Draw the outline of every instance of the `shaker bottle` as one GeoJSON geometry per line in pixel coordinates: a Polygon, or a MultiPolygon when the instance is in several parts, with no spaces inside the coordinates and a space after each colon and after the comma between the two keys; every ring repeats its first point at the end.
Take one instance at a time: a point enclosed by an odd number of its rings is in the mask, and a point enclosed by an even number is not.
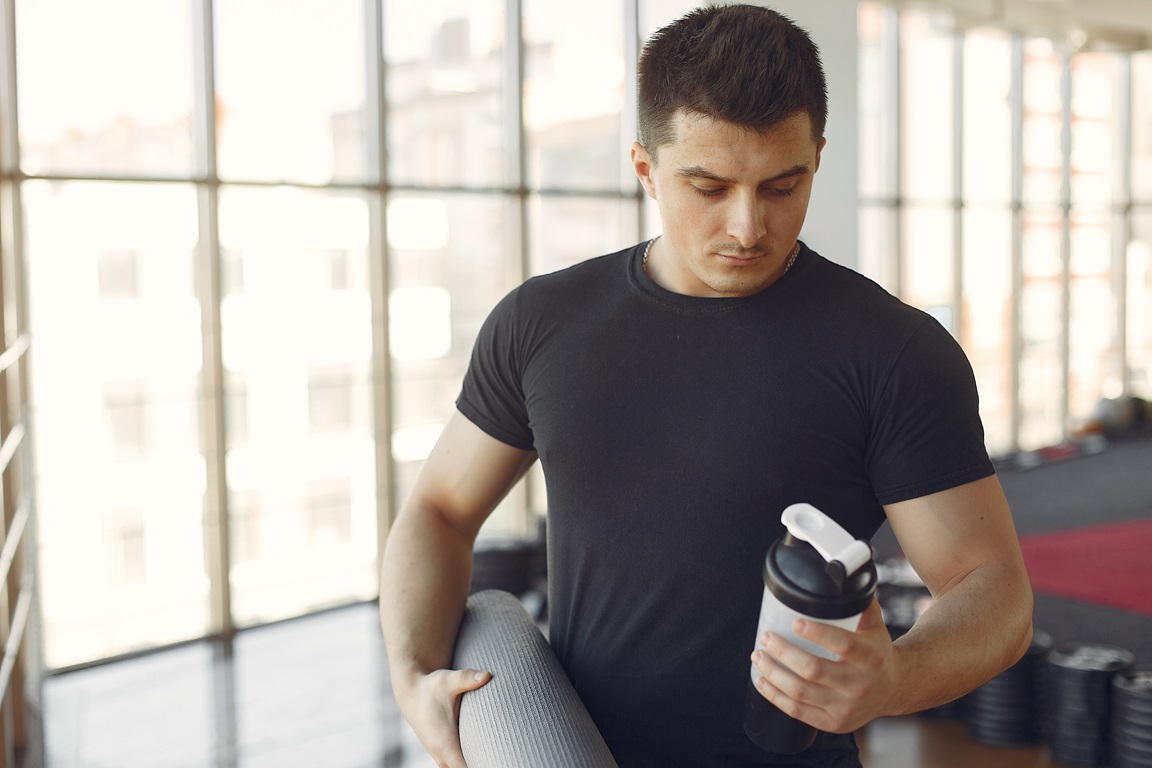
{"type": "MultiPolygon", "coordinates": [[[[810,504],[793,504],[784,510],[781,520],[789,532],[772,544],[766,556],[763,570],[764,590],[756,638],[768,630],[813,655],[835,660],[838,656],[823,647],[796,636],[791,628],[794,620],[801,617],[855,631],[861,614],[871,602],[877,586],[877,574],[869,544],[854,538],[838,524],[810,504]]],[[[773,753],[794,754],[806,750],[815,740],[816,729],[786,715],[761,695],[754,685],[761,673],[752,665],[745,710],[744,729],[751,740],[765,750],[773,753]]]]}

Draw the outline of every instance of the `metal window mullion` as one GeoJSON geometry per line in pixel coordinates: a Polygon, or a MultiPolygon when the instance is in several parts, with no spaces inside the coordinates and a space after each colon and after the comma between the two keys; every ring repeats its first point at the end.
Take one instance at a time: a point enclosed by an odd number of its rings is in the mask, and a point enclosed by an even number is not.
{"type": "Polygon", "coordinates": [[[1014,34],[1011,38],[1011,66],[1009,99],[1011,146],[1011,185],[1010,196],[1011,202],[1010,303],[1009,402],[1010,414],[1009,441],[1012,449],[1019,449],[1023,418],[1021,383],[1021,368],[1024,346],[1023,315],[1022,311],[1023,281],[1023,92],[1024,42],[1021,36],[1014,34]]]}
{"type": "MultiPolygon", "coordinates": [[[[527,279],[532,273],[529,216],[529,189],[526,127],[524,113],[524,81],[526,73],[524,32],[523,27],[524,0],[507,0],[506,5],[504,66],[505,97],[504,106],[506,144],[508,153],[506,157],[506,181],[514,181],[517,189],[515,208],[518,262],[513,268],[515,282],[519,283],[527,279]]],[[[520,524],[522,533],[532,532],[534,486],[536,479],[528,472],[515,492],[522,494],[523,514],[520,524]]]]}
{"type": "Polygon", "coordinates": [[[1060,86],[1061,108],[1061,179],[1060,202],[1061,224],[1060,255],[1061,260],[1059,346],[1060,386],[1059,415],[1062,434],[1068,428],[1070,412],[1071,388],[1070,364],[1071,354],[1071,221],[1072,199],[1071,187],[1072,109],[1072,54],[1065,52],[1060,54],[1061,64],[1060,86]]]}
{"type": "Polygon", "coordinates": [[[900,71],[901,55],[900,13],[896,8],[883,7],[882,51],[887,54],[881,60],[882,93],[891,99],[883,113],[888,115],[890,121],[885,131],[882,125],[881,145],[888,162],[881,164],[888,172],[882,189],[890,201],[890,216],[885,217],[888,228],[887,240],[889,247],[887,264],[881,268],[881,273],[896,295],[902,295],[904,281],[902,227],[903,207],[905,202],[902,198],[901,116],[901,101],[902,79],[900,71]]]}
{"type": "MultiPolygon", "coordinates": [[[[621,119],[621,135],[625,142],[630,143],[638,138],[638,64],[641,51],[640,26],[640,0],[623,0],[624,26],[624,96],[621,119]]],[[[642,238],[647,230],[645,192],[638,178],[630,171],[630,165],[624,170],[625,176],[621,181],[622,192],[631,187],[631,198],[636,202],[636,235],[642,238]]]]}
{"type": "Polygon", "coordinates": [[[1115,338],[1113,354],[1113,370],[1118,378],[1124,395],[1130,394],[1132,374],[1128,346],[1129,334],[1128,321],[1128,269],[1127,250],[1132,234],[1132,123],[1134,119],[1132,107],[1132,52],[1120,54],[1116,81],[1117,129],[1113,167],[1114,201],[1112,219],[1112,288],[1115,299],[1115,338]]]}
{"type": "Polygon", "coordinates": [[[504,122],[506,149],[505,162],[505,181],[513,184],[517,198],[517,220],[515,229],[518,233],[517,253],[518,259],[512,274],[514,284],[528,278],[532,270],[531,262],[528,200],[529,194],[527,143],[524,109],[524,80],[526,73],[523,25],[524,0],[506,0],[504,66],[504,122]]]}
{"type": "Polygon", "coordinates": [[[205,181],[198,184],[199,232],[198,254],[200,261],[198,294],[201,304],[204,457],[206,465],[205,533],[207,566],[210,590],[210,630],[229,644],[236,630],[232,609],[230,575],[231,561],[226,465],[226,423],[220,306],[222,296],[219,239],[219,181],[217,172],[215,102],[213,0],[199,0],[193,15],[196,109],[194,120],[198,158],[205,181]]]}
{"type": "MultiPolygon", "coordinates": [[[[0,577],[0,636],[6,643],[0,670],[0,761],[6,765],[15,759],[17,744],[23,740],[20,726],[23,706],[17,652],[20,647],[19,638],[23,633],[20,606],[28,601],[18,598],[19,568],[0,577]],[[9,691],[9,679],[14,690],[9,691]]],[[[18,186],[18,138],[16,122],[16,72],[14,0],[6,0],[0,10],[2,14],[4,60],[1,65],[0,105],[0,185],[3,189],[3,205],[0,209],[0,230],[7,230],[21,218],[20,208],[15,206],[14,199],[18,186]]],[[[9,504],[11,491],[6,472],[0,469],[0,475],[5,481],[2,485],[0,528],[6,551],[11,546],[11,557],[18,558],[19,541],[10,514],[9,504]]],[[[6,445],[17,446],[20,435],[10,434],[11,424],[8,413],[7,372],[0,372],[0,437],[6,445]]],[[[8,298],[5,284],[7,277],[0,268],[0,347],[6,343],[4,303],[8,298]]],[[[8,249],[16,246],[15,239],[0,231],[1,264],[11,263],[8,249]]]]}
{"type": "Polygon", "coordinates": [[[27,690],[35,690],[42,662],[38,644],[23,642],[30,613],[36,623],[38,555],[35,539],[35,505],[32,499],[33,460],[28,395],[30,347],[28,336],[27,291],[18,123],[17,46],[15,0],[4,0],[0,9],[0,40],[4,51],[0,77],[0,252],[3,274],[2,302],[13,301],[15,307],[0,307],[2,320],[14,320],[14,327],[0,327],[0,338],[6,346],[9,335],[17,337],[5,357],[14,352],[15,371],[0,371],[4,383],[0,433],[5,447],[3,497],[5,562],[3,628],[7,640],[0,675],[0,699],[5,703],[4,730],[11,728],[11,739],[3,737],[4,759],[14,758],[16,748],[41,752],[44,736],[41,720],[26,711],[27,690]],[[7,465],[18,448],[20,453],[19,465],[11,468],[7,465]],[[9,393],[16,388],[15,405],[19,413],[12,413],[13,399],[9,393]]]}
{"type": "Polygon", "coordinates": [[[0,47],[3,51],[3,60],[0,64],[0,179],[16,181],[19,175],[19,151],[16,59],[15,0],[4,0],[0,5],[0,47]]]}
{"type": "Polygon", "coordinates": [[[391,449],[391,436],[393,431],[392,374],[388,304],[390,292],[390,262],[387,244],[387,174],[388,170],[386,76],[384,42],[384,0],[364,0],[366,91],[365,116],[365,181],[372,183],[367,192],[369,217],[369,287],[372,321],[372,390],[377,510],[377,560],[379,566],[391,526],[399,511],[400,499],[396,498],[395,470],[391,449]]]}
{"type": "Polygon", "coordinates": [[[952,41],[953,67],[952,79],[953,129],[953,244],[952,277],[953,333],[961,344],[965,343],[964,280],[964,237],[963,233],[964,183],[964,55],[965,35],[960,32],[954,32],[952,41]]]}

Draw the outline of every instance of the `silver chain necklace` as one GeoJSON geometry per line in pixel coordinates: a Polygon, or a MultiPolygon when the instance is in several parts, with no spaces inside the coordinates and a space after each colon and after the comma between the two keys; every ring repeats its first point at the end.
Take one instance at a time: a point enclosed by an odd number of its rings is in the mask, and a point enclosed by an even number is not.
{"type": "MultiPolygon", "coordinates": [[[[798,240],[792,250],[784,270],[781,274],[781,277],[789,271],[795,262],[800,251],[800,244],[798,240]]],[[[642,268],[647,275],[648,273],[649,253],[653,243],[659,238],[657,237],[649,241],[643,254],[642,261],[642,268]]]]}

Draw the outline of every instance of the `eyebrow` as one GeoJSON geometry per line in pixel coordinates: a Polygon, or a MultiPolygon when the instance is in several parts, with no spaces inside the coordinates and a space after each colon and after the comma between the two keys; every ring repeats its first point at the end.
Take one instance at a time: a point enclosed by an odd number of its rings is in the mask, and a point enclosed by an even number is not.
{"type": "MultiPolygon", "coordinates": [[[[677,168],[677,175],[684,178],[701,178],[723,183],[736,183],[736,180],[719,175],[702,166],[682,166],[677,168]]],[[[770,183],[809,173],[809,166],[805,164],[798,164],[760,183],[770,183]]]]}

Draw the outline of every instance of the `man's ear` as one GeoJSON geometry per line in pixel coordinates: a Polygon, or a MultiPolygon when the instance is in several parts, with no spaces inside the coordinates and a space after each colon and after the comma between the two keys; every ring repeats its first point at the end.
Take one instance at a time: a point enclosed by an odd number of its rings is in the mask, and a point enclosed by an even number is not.
{"type": "Polygon", "coordinates": [[[630,154],[635,173],[648,195],[654,199],[656,198],[654,181],[652,175],[654,163],[647,149],[638,142],[633,142],[630,154]]]}
{"type": "Polygon", "coordinates": [[[813,174],[819,169],[822,150],[828,141],[825,137],[822,137],[818,140],[814,167],[813,174]]]}

